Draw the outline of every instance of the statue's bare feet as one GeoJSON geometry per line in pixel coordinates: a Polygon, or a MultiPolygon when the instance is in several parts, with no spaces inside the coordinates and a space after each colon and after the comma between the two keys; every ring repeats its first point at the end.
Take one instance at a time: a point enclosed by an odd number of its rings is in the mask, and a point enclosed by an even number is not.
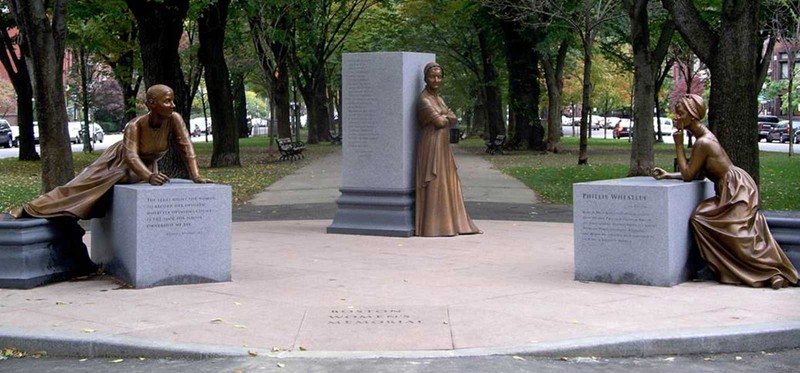
{"type": "Polygon", "coordinates": [[[786,287],[786,282],[782,276],[777,275],[772,277],[770,281],[771,283],[771,287],[776,290],[780,289],[781,288],[786,287]]]}

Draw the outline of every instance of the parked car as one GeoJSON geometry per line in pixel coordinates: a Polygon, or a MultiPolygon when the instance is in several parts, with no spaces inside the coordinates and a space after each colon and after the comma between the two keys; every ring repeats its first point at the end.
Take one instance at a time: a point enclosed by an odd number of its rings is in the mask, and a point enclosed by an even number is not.
{"type": "Polygon", "coordinates": [[[82,137],[80,132],[83,126],[83,122],[77,121],[68,122],[68,130],[70,141],[70,143],[79,144],[81,143],[82,137]]]}
{"type": "MultiPolygon", "coordinates": [[[[90,133],[90,139],[94,142],[98,142],[102,143],[104,139],[104,132],[102,128],[99,124],[93,122],[89,123],[90,133]]],[[[79,131],[79,136],[82,142],[83,138],[84,130],[83,125],[79,131]]]]}
{"type": "Polygon", "coordinates": [[[0,119],[0,144],[5,148],[11,148],[13,141],[13,136],[10,124],[6,120],[0,119]]]}
{"type": "Polygon", "coordinates": [[[630,126],[628,125],[624,125],[620,122],[617,126],[615,126],[613,130],[612,137],[616,139],[619,139],[623,137],[630,137],[630,126]]]}
{"type": "MultiPolygon", "coordinates": [[[[771,128],[766,138],[766,142],[779,141],[782,143],[789,141],[791,135],[793,134],[789,132],[793,129],[796,131],[800,125],[800,121],[793,121],[793,128],[790,128],[788,120],[781,121],[771,128]]],[[[797,138],[795,132],[795,139],[797,138]]]]}
{"type": "Polygon", "coordinates": [[[758,115],[758,124],[759,140],[767,138],[771,129],[778,123],[780,122],[779,118],[776,116],[762,115],[758,115]]]}
{"type": "MultiPolygon", "coordinates": [[[[673,123],[672,119],[665,117],[660,117],[661,127],[661,136],[671,136],[674,131],[673,123]]],[[[654,134],[658,131],[658,123],[659,117],[653,117],[654,134]]]]}
{"type": "MultiPolygon", "coordinates": [[[[12,136],[12,147],[19,147],[19,125],[14,125],[16,126],[11,126],[12,136]]],[[[38,124],[37,122],[33,122],[34,144],[39,144],[39,135],[38,124]]]]}
{"type": "MultiPolygon", "coordinates": [[[[74,121],[68,123],[68,129],[70,138],[70,142],[75,144],[79,144],[83,142],[84,126],[84,122],[80,121],[74,121]]],[[[101,126],[93,122],[89,123],[90,131],[90,141],[97,142],[103,142],[104,136],[104,132],[101,126]]]]}

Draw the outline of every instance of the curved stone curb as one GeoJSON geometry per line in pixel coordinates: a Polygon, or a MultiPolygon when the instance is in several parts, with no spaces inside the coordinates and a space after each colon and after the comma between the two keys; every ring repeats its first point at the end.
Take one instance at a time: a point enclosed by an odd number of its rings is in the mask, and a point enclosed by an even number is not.
{"type": "Polygon", "coordinates": [[[513,355],[537,357],[577,357],[581,356],[624,357],[643,357],[665,355],[704,354],[765,351],[800,348],[800,321],[791,321],[739,326],[645,332],[608,337],[599,337],[507,347],[495,347],[448,350],[396,351],[288,351],[275,353],[269,350],[153,341],[142,339],[101,335],[74,336],[54,333],[39,333],[0,326],[0,348],[12,347],[27,351],[46,351],[49,356],[113,357],[181,358],[200,359],[204,358],[257,356],[273,358],[358,359],[391,358],[450,358],[499,355],[513,355]]]}
{"type": "Polygon", "coordinates": [[[218,357],[239,357],[248,355],[248,351],[244,348],[165,342],[106,335],[89,334],[85,335],[73,335],[48,332],[36,332],[8,327],[0,326],[0,348],[12,347],[28,352],[44,351],[49,356],[111,357],[183,358],[198,359],[218,357]]]}

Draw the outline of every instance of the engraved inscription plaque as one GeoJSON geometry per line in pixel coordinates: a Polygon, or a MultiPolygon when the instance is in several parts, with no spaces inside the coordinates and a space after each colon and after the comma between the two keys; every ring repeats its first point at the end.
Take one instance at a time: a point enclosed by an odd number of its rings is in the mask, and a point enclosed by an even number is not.
{"type": "Polygon", "coordinates": [[[573,205],[575,252],[575,279],[580,280],[662,286],[671,286],[690,279],[697,264],[692,252],[694,244],[689,225],[689,218],[699,202],[713,194],[713,184],[708,181],[695,181],[687,183],[680,181],[659,181],[649,177],[635,177],[573,184],[573,205]]]}

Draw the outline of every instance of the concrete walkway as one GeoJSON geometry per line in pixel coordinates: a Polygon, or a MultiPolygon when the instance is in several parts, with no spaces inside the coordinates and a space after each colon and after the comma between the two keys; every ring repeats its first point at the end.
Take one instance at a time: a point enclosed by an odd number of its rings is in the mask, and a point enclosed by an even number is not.
{"type": "Polygon", "coordinates": [[[800,288],[773,290],[720,285],[714,282],[691,282],[668,288],[581,282],[573,281],[573,229],[567,208],[540,204],[535,195],[514,179],[499,173],[480,157],[459,152],[457,157],[468,207],[474,218],[486,209],[491,217],[475,219],[484,234],[449,238],[398,238],[325,234],[325,230],[335,209],[340,173],[339,152],[313,163],[268,188],[249,204],[234,211],[232,282],[137,289],[127,289],[108,276],[99,276],[26,290],[0,289],[0,347],[15,347],[57,355],[100,356],[245,356],[249,353],[282,357],[443,357],[496,354],[528,354],[558,356],[627,356],[779,349],[800,347],[800,288]],[[523,212],[508,208],[523,205],[523,212]]]}

